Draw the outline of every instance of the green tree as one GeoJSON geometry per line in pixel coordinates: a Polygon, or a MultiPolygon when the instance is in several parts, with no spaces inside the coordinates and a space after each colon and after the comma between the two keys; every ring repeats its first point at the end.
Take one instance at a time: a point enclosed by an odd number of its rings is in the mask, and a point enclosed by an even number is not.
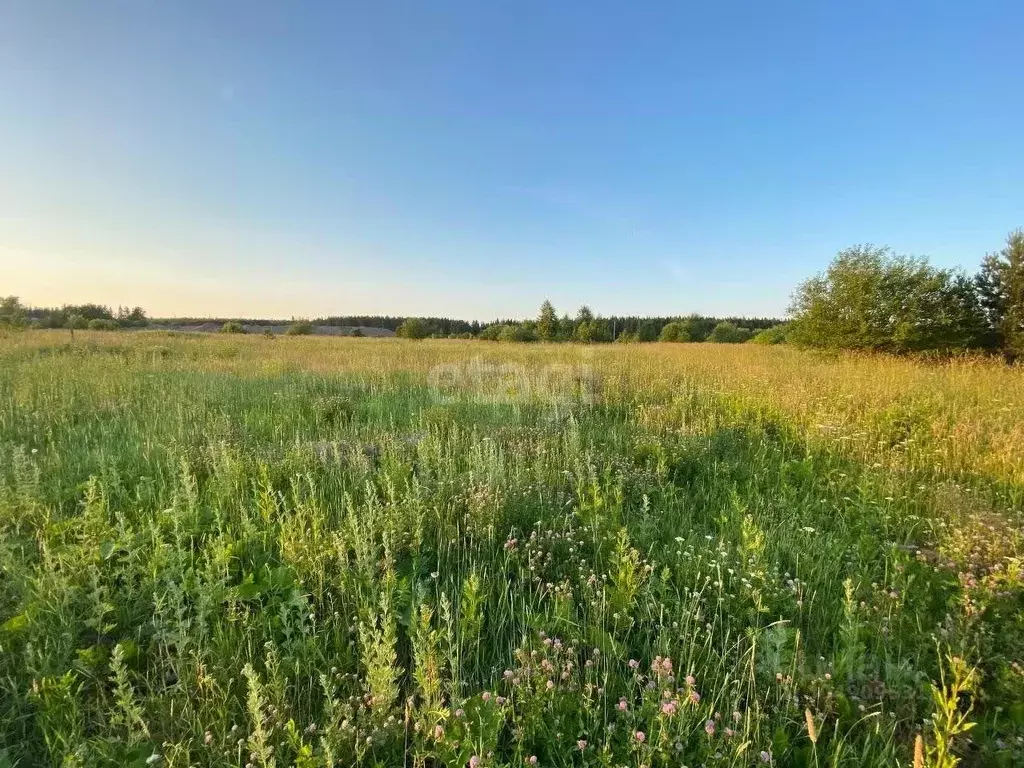
{"type": "Polygon", "coordinates": [[[365,333],[363,332],[362,328],[357,326],[351,332],[350,336],[355,337],[364,337],[365,333]]]}
{"type": "Polygon", "coordinates": [[[18,297],[12,295],[0,298],[0,327],[9,328],[21,328],[25,325],[26,311],[18,297]]]}
{"type": "Polygon", "coordinates": [[[593,329],[592,325],[594,318],[593,313],[587,305],[583,305],[578,310],[574,325],[572,337],[574,341],[583,342],[589,342],[593,340],[593,329]]]}
{"type": "Polygon", "coordinates": [[[894,352],[965,349],[978,344],[977,332],[984,320],[970,280],[954,272],[933,267],[925,259],[894,255],[889,249],[867,245],[850,248],[839,253],[825,272],[802,283],[795,291],[789,312],[792,318],[788,338],[796,344],[816,347],[894,352]]]}
{"type": "Polygon", "coordinates": [[[717,323],[716,319],[699,316],[694,314],[688,316],[680,321],[686,332],[689,341],[696,342],[705,342],[717,323]]]}
{"type": "Polygon", "coordinates": [[[228,321],[223,324],[220,332],[228,334],[242,334],[246,333],[245,329],[241,322],[237,321],[228,321]]]}
{"type": "Polygon", "coordinates": [[[638,341],[645,342],[652,342],[658,340],[659,336],[658,322],[648,319],[641,322],[637,333],[638,341]]]}
{"type": "Polygon", "coordinates": [[[682,322],[674,321],[666,324],[661,331],[658,340],[661,342],[688,342],[690,339],[687,331],[682,322]]]}
{"type": "Polygon", "coordinates": [[[419,318],[408,318],[396,329],[396,335],[402,338],[418,340],[423,339],[430,335],[429,329],[423,321],[419,318]]]}
{"type": "Polygon", "coordinates": [[[1024,356],[1024,229],[1018,229],[1008,234],[1006,246],[998,253],[986,256],[975,282],[987,333],[986,339],[990,344],[1002,350],[1009,360],[1024,356]]]}
{"type": "Polygon", "coordinates": [[[707,342],[718,343],[742,343],[748,340],[752,335],[751,331],[747,328],[740,327],[728,321],[722,321],[716,325],[707,338],[707,342]]]}
{"type": "Polygon", "coordinates": [[[594,342],[605,343],[612,341],[612,332],[610,324],[608,320],[601,317],[597,317],[590,322],[590,341],[594,342]]]}
{"type": "Polygon", "coordinates": [[[72,340],[74,339],[74,331],[76,330],[85,328],[87,320],[81,313],[73,312],[68,314],[65,321],[65,327],[70,331],[72,340]]]}
{"type": "Polygon", "coordinates": [[[536,332],[539,340],[548,342],[556,340],[558,330],[557,326],[558,322],[556,313],[554,308],[550,301],[546,299],[542,304],[540,309],[536,326],[536,332]]]}
{"type": "Polygon", "coordinates": [[[574,324],[573,320],[568,314],[564,314],[560,319],[557,325],[556,332],[556,341],[568,341],[572,340],[574,332],[574,324]]]}
{"type": "Polygon", "coordinates": [[[92,331],[112,331],[118,329],[119,325],[117,320],[101,318],[95,318],[88,321],[87,328],[92,331]]]}

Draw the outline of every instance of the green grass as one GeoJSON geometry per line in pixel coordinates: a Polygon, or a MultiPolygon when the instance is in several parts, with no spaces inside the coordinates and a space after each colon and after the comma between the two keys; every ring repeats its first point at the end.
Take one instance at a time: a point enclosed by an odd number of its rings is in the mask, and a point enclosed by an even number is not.
{"type": "Polygon", "coordinates": [[[578,766],[911,765],[916,736],[922,735],[924,765],[1020,765],[1024,759],[1024,598],[1021,573],[1021,459],[1006,447],[1024,424],[1013,398],[1021,374],[982,365],[922,366],[901,361],[814,358],[784,349],[644,345],[614,349],[332,339],[191,338],[164,334],[60,334],[30,333],[0,342],[0,765],[285,766],[578,766]],[[534,383],[549,364],[585,366],[585,385],[555,375],[541,391],[504,378],[438,384],[430,370],[475,359],[515,368],[534,383]]]}

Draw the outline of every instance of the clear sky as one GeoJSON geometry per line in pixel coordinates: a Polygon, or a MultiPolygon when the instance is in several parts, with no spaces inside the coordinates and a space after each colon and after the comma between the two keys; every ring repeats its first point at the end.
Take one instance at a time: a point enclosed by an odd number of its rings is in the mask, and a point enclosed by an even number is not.
{"type": "Polygon", "coordinates": [[[796,281],[823,268],[840,247],[867,241],[970,269],[1024,220],[1024,10],[1022,2],[915,0],[692,2],[459,1],[288,2],[268,0],[0,0],[0,293],[14,293],[33,305],[87,301],[143,305],[155,315],[277,316],[368,313],[433,314],[474,318],[533,315],[544,296],[568,312],[585,302],[604,314],[780,314],[796,281]]]}

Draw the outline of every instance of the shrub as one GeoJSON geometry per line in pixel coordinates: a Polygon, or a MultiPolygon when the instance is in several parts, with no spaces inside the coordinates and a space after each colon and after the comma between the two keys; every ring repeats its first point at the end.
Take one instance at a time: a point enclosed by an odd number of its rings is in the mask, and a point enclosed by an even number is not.
{"type": "Polygon", "coordinates": [[[742,343],[750,339],[752,335],[750,329],[737,326],[730,322],[724,321],[717,324],[707,338],[707,342],[718,343],[742,343]]]}
{"type": "Polygon", "coordinates": [[[481,331],[479,336],[480,340],[497,341],[499,336],[506,327],[506,324],[496,323],[485,327],[481,331]]]}
{"type": "Polygon", "coordinates": [[[303,318],[292,323],[286,331],[287,335],[309,335],[313,333],[313,326],[311,322],[303,318]]]}
{"type": "Polygon", "coordinates": [[[351,332],[350,336],[355,337],[364,337],[365,335],[361,327],[355,327],[351,332]]]}
{"type": "Polygon", "coordinates": [[[659,336],[659,341],[664,342],[686,342],[690,341],[689,335],[683,324],[679,322],[670,322],[663,327],[659,336]]]}
{"type": "Polygon", "coordinates": [[[529,342],[536,341],[537,337],[534,331],[530,328],[521,324],[511,324],[503,327],[497,337],[497,341],[510,342],[529,342]]]}
{"type": "Polygon", "coordinates": [[[224,323],[221,329],[221,333],[234,334],[242,334],[246,333],[245,329],[239,321],[229,321],[224,323]]]}
{"type": "Polygon", "coordinates": [[[418,318],[408,318],[397,328],[396,335],[401,338],[412,339],[422,339],[429,336],[429,330],[424,322],[418,318]]]}
{"type": "Polygon", "coordinates": [[[753,336],[750,340],[751,343],[769,345],[785,343],[787,339],[787,324],[781,324],[762,330],[753,336]]]}
{"type": "Polygon", "coordinates": [[[113,331],[119,329],[119,323],[114,319],[94,318],[88,322],[87,329],[93,331],[113,331]]]}

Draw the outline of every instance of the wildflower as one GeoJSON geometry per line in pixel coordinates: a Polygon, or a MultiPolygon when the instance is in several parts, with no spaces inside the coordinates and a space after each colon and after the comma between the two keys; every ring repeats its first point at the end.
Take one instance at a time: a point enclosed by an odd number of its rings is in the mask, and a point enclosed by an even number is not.
{"type": "Polygon", "coordinates": [[[576,742],[576,743],[579,750],[582,751],[586,749],[587,745],[587,741],[581,739],[576,742]]]}
{"type": "Polygon", "coordinates": [[[760,751],[760,760],[764,763],[771,763],[772,759],[772,754],[768,751],[760,751]]]}
{"type": "Polygon", "coordinates": [[[529,765],[535,765],[538,763],[538,759],[536,755],[531,755],[528,759],[527,761],[529,765]]]}
{"type": "Polygon", "coordinates": [[[670,701],[667,701],[662,704],[661,709],[662,713],[668,716],[672,716],[676,713],[677,705],[674,699],[670,701]]]}
{"type": "Polygon", "coordinates": [[[695,690],[690,692],[689,696],[689,700],[694,704],[698,704],[701,700],[701,695],[695,690]]]}
{"type": "Polygon", "coordinates": [[[617,708],[621,711],[628,711],[628,701],[624,698],[620,698],[618,702],[617,708]]]}
{"type": "Polygon", "coordinates": [[[210,731],[206,731],[204,735],[204,744],[209,745],[213,742],[213,735],[210,731]]]}
{"type": "Polygon", "coordinates": [[[433,736],[436,741],[442,741],[445,735],[445,731],[443,727],[439,724],[435,726],[433,732],[433,736]]]}
{"type": "Polygon", "coordinates": [[[640,743],[644,743],[646,739],[646,734],[642,731],[637,731],[635,734],[636,741],[640,743]]]}
{"type": "Polygon", "coordinates": [[[472,755],[469,761],[469,768],[478,768],[481,764],[481,758],[476,755],[472,755]]]}
{"type": "Polygon", "coordinates": [[[640,666],[640,662],[635,659],[629,659],[628,664],[629,668],[633,670],[637,670],[640,666]]]}
{"type": "Polygon", "coordinates": [[[546,683],[546,687],[549,691],[553,689],[554,689],[555,685],[553,681],[549,679],[546,683]]]}
{"type": "Polygon", "coordinates": [[[715,721],[709,719],[705,724],[704,729],[708,735],[714,735],[716,728],[715,721]]]}
{"type": "Polygon", "coordinates": [[[735,710],[732,714],[733,722],[738,723],[741,721],[742,717],[741,713],[735,710]]]}
{"type": "Polygon", "coordinates": [[[687,675],[685,678],[685,681],[688,686],[692,687],[694,686],[696,682],[695,678],[691,675],[687,675]]]}
{"type": "Polygon", "coordinates": [[[146,760],[146,765],[153,765],[160,761],[161,755],[156,753],[152,753],[146,760]]]}
{"type": "Polygon", "coordinates": [[[488,691],[484,691],[481,696],[482,700],[486,702],[490,700],[491,698],[491,693],[488,691]]]}
{"type": "Polygon", "coordinates": [[[460,718],[464,717],[464,710],[460,708],[455,711],[455,717],[460,718]]]}

